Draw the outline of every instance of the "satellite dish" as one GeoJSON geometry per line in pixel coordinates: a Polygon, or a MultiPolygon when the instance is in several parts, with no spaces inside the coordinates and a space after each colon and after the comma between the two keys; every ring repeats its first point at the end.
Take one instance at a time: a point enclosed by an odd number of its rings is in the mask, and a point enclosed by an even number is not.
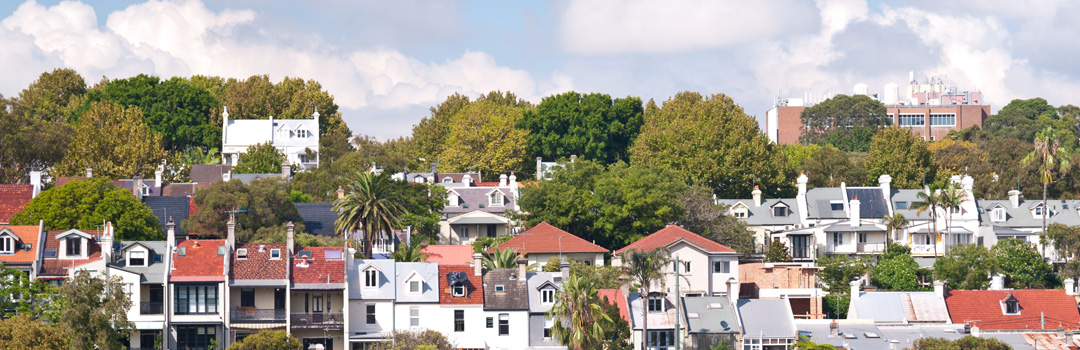
{"type": "Polygon", "coordinates": [[[728,330],[729,330],[729,326],[727,322],[726,321],[722,321],[720,322],[721,328],[722,326],[725,331],[728,330]]]}

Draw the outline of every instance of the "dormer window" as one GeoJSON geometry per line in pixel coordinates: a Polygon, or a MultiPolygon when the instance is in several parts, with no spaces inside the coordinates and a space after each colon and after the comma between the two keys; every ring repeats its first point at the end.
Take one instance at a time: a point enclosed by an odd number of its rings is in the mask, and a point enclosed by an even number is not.
{"type": "Polygon", "coordinates": [[[502,206],[504,201],[502,192],[497,191],[493,191],[489,196],[489,206],[502,206]]]}
{"type": "Polygon", "coordinates": [[[16,241],[13,236],[7,235],[0,235],[0,254],[14,254],[15,250],[15,245],[16,241]]]}
{"type": "Polygon", "coordinates": [[[773,216],[776,217],[784,217],[788,216],[788,209],[786,206],[780,205],[779,206],[773,207],[773,216]]]}
{"type": "Polygon", "coordinates": [[[453,192],[449,192],[447,195],[448,203],[449,206],[458,206],[459,202],[459,198],[457,194],[453,192]]]}
{"type": "Polygon", "coordinates": [[[242,249],[237,249],[236,254],[238,259],[247,259],[247,249],[245,248],[240,248],[242,249]]]}
{"type": "Polygon", "coordinates": [[[453,179],[451,177],[447,176],[442,179],[442,183],[447,184],[453,183],[453,179]]]}
{"type": "Polygon", "coordinates": [[[496,285],[495,287],[495,291],[497,292],[501,292],[505,291],[505,286],[503,285],[496,285]]]}
{"type": "Polygon", "coordinates": [[[555,290],[553,289],[544,289],[542,290],[541,291],[541,298],[542,304],[549,305],[554,303],[555,299],[555,290]]]}
{"type": "Polygon", "coordinates": [[[1006,299],[1002,301],[1003,313],[1006,315],[1020,315],[1020,308],[1018,300],[1013,296],[1009,295],[1006,299]]]}
{"type": "Polygon", "coordinates": [[[82,256],[82,239],[73,237],[65,240],[65,247],[67,256],[82,256]]]}
{"type": "Polygon", "coordinates": [[[1006,221],[1006,211],[1004,208],[998,207],[991,210],[991,217],[992,221],[998,222],[1002,222],[1006,221]]]}
{"type": "Polygon", "coordinates": [[[1045,207],[1040,204],[1034,208],[1033,212],[1033,216],[1038,217],[1043,217],[1044,215],[1044,209],[1045,207]]]}
{"type": "Polygon", "coordinates": [[[132,251],[128,253],[128,266],[146,266],[146,251],[132,251]]]}
{"type": "Polygon", "coordinates": [[[664,301],[662,297],[658,295],[648,296],[648,312],[664,312],[664,301]]]}
{"type": "Polygon", "coordinates": [[[408,282],[409,289],[408,290],[409,294],[418,294],[422,292],[422,281],[416,280],[408,282]]]}
{"type": "Polygon", "coordinates": [[[830,204],[830,209],[833,211],[842,211],[844,206],[842,201],[831,201],[830,204]]]}
{"type": "Polygon", "coordinates": [[[732,211],[733,215],[737,218],[747,218],[748,216],[748,212],[747,208],[741,206],[734,208],[732,211]]]}
{"type": "Polygon", "coordinates": [[[363,271],[365,276],[364,283],[364,288],[373,288],[378,286],[378,272],[375,268],[371,268],[363,271]]]}
{"type": "Polygon", "coordinates": [[[299,138],[308,138],[309,136],[308,130],[302,129],[300,129],[296,131],[296,137],[299,138]]]}
{"type": "Polygon", "coordinates": [[[457,283],[452,286],[452,292],[454,297],[464,297],[465,295],[465,289],[466,291],[465,285],[461,283],[457,283]]]}

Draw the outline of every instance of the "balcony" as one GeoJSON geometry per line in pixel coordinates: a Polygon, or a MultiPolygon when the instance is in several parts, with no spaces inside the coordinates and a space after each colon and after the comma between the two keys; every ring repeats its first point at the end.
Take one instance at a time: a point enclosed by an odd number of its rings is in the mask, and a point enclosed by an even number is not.
{"type": "Polygon", "coordinates": [[[239,308],[230,310],[231,322],[235,323],[244,322],[271,322],[275,321],[284,323],[287,317],[287,313],[285,309],[265,309],[243,308],[239,308]]]}
{"type": "Polygon", "coordinates": [[[927,245],[921,245],[917,244],[911,246],[911,254],[920,255],[934,255],[935,245],[931,244],[927,245]]]}
{"type": "Polygon", "coordinates": [[[140,302],[140,315],[163,315],[163,302],[140,302]]]}
{"type": "Polygon", "coordinates": [[[885,251],[886,247],[884,243],[858,243],[858,253],[881,253],[885,251]]]}
{"type": "Polygon", "coordinates": [[[343,329],[343,324],[344,318],[342,313],[295,313],[291,315],[291,322],[292,328],[301,329],[314,329],[337,330],[343,329]]]}

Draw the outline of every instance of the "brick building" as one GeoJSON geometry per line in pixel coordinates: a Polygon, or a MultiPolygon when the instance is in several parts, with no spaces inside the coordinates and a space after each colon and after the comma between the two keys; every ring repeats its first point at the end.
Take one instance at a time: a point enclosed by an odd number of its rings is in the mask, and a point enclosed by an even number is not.
{"type": "Polygon", "coordinates": [[[824,317],[821,298],[825,293],[816,286],[816,273],[818,269],[811,264],[799,263],[757,263],[744,263],[739,265],[740,279],[740,299],[785,299],[790,302],[794,318],[809,319],[819,319],[824,317]]]}

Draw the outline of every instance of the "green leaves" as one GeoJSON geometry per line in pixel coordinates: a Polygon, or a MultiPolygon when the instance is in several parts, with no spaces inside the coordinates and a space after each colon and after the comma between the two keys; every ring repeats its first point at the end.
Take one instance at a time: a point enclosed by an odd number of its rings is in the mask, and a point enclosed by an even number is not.
{"type": "Polygon", "coordinates": [[[953,246],[946,255],[937,259],[934,264],[934,280],[945,281],[947,289],[962,289],[977,290],[989,288],[991,274],[997,273],[997,261],[990,250],[981,245],[968,244],[953,246]]]}
{"type": "Polygon", "coordinates": [[[235,214],[237,239],[241,242],[285,242],[285,224],[293,220],[297,234],[304,231],[303,221],[292,201],[288,184],[277,178],[263,178],[252,181],[249,186],[236,179],[226,182],[217,182],[208,189],[195,192],[194,201],[198,209],[182,222],[180,226],[192,235],[224,237],[227,233],[228,211],[239,210],[248,211],[235,214]]]}
{"type": "Polygon", "coordinates": [[[870,148],[866,165],[867,171],[866,182],[876,183],[880,175],[889,174],[892,178],[892,188],[922,188],[924,184],[928,184],[937,180],[937,166],[928,148],[927,143],[908,129],[897,127],[882,128],[874,137],[870,148]]]}
{"type": "Polygon", "coordinates": [[[286,156],[269,142],[248,146],[246,153],[240,154],[238,164],[231,170],[235,173],[244,174],[255,174],[278,173],[282,172],[282,164],[286,156]]]}
{"type": "Polygon", "coordinates": [[[916,291],[925,289],[918,285],[918,265],[910,255],[910,248],[894,243],[888,247],[887,252],[881,256],[879,261],[871,268],[871,283],[880,288],[895,291],[916,291]]]}
{"type": "Polygon", "coordinates": [[[609,95],[596,93],[584,94],[572,91],[561,94],[545,97],[536,109],[526,111],[517,126],[528,131],[528,149],[531,156],[540,157],[551,160],[568,158],[573,155],[610,164],[620,160],[625,161],[629,160],[628,150],[643,124],[643,111],[641,98],[629,97],[622,99],[612,99],[609,95]]]}
{"type": "Polygon", "coordinates": [[[83,181],[72,181],[60,187],[56,187],[43,192],[27,204],[23,211],[13,216],[11,224],[22,225],[36,225],[43,220],[46,230],[67,230],[72,229],[89,230],[100,229],[100,225],[107,221],[113,223],[116,230],[117,240],[158,240],[164,238],[159,222],[150,209],[132,195],[131,191],[117,187],[103,178],[96,177],[83,181]]]}
{"type": "Polygon", "coordinates": [[[340,213],[335,223],[335,231],[345,233],[360,230],[364,231],[364,252],[365,258],[372,258],[372,241],[381,236],[389,238],[393,230],[402,228],[402,220],[407,213],[405,200],[401,192],[396,189],[398,182],[391,180],[388,172],[384,172],[377,175],[370,172],[357,172],[346,190],[345,196],[335,202],[333,209],[340,213]]]}
{"type": "Polygon", "coordinates": [[[80,270],[59,289],[64,302],[63,312],[59,324],[63,329],[67,330],[69,346],[74,349],[121,349],[123,340],[129,337],[135,329],[135,325],[127,319],[127,313],[131,308],[132,304],[119,277],[115,276],[107,278],[92,275],[87,270],[80,270]]]}
{"type": "Polygon", "coordinates": [[[845,151],[865,152],[870,148],[871,139],[880,127],[891,124],[891,120],[887,114],[884,104],[865,95],[848,96],[844,95],[838,95],[803,110],[801,117],[802,124],[806,126],[802,131],[799,142],[803,144],[830,144],[839,149],[845,151]]]}
{"type": "Polygon", "coordinates": [[[440,166],[447,171],[463,171],[470,170],[488,174],[501,174],[512,170],[521,171],[527,170],[526,153],[526,141],[527,131],[518,129],[514,126],[522,118],[523,109],[486,100],[472,103],[462,109],[453,117],[445,143],[446,147],[440,155],[440,166]]]}
{"type": "Polygon", "coordinates": [[[54,169],[57,176],[79,176],[87,168],[93,168],[95,176],[116,179],[130,178],[136,175],[151,175],[167,156],[162,146],[162,139],[160,135],[153,132],[143,119],[143,115],[138,107],[126,107],[111,101],[91,102],[74,125],[73,134],[65,157],[54,169]]]}
{"type": "Polygon", "coordinates": [[[1051,267],[1042,257],[1033,245],[1018,239],[1004,239],[998,241],[991,250],[996,258],[998,268],[1001,274],[1005,276],[1006,287],[1017,288],[1033,288],[1040,289],[1057,287],[1061,284],[1056,278],[1051,267]]]}

